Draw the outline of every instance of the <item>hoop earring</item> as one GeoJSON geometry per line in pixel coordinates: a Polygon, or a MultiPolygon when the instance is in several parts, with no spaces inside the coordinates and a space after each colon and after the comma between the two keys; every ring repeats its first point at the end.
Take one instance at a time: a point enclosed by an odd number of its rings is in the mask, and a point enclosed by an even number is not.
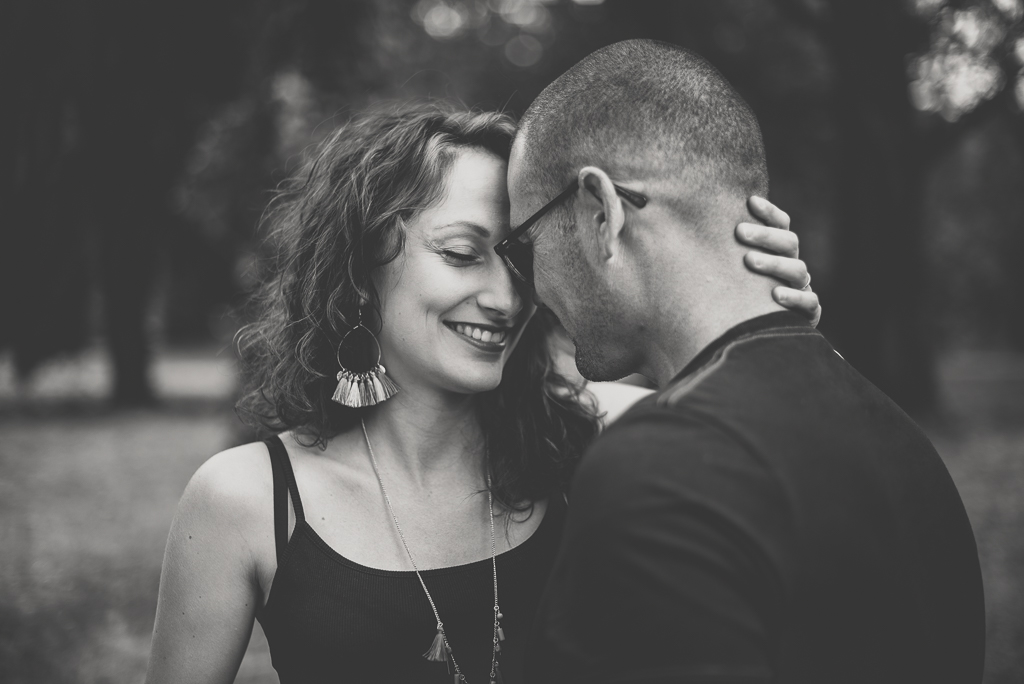
{"type": "Polygon", "coordinates": [[[392,397],[399,391],[399,387],[386,374],[385,368],[380,364],[381,356],[381,348],[374,334],[361,323],[361,307],[358,312],[358,320],[356,325],[344,335],[339,343],[336,358],[341,369],[337,374],[338,384],[332,397],[333,401],[345,406],[356,408],[376,405],[392,397]],[[348,336],[360,329],[370,336],[377,350],[377,359],[370,371],[357,372],[347,369],[340,359],[341,348],[348,336]]]}

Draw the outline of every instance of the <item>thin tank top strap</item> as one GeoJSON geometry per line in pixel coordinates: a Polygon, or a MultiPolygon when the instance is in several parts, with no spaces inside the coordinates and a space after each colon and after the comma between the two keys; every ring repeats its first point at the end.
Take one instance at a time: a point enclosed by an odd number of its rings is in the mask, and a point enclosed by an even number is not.
{"type": "Polygon", "coordinates": [[[278,436],[274,436],[264,440],[269,452],[272,467],[274,499],[274,517],[276,549],[279,562],[288,543],[288,494],[291,494],[292,505],[295,511],[296,525],[304,519],[303,509],[290,459],[287,450],[278,436]]]}

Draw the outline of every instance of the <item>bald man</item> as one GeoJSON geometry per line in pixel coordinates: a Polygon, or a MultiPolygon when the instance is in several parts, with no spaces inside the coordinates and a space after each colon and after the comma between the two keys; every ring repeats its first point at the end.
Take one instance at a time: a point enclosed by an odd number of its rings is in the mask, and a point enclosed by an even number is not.
{"type": "Polygon", "coordinates": [[[855,371],[804,318],[782,310],[768,295],[776,283],[743,268],[731,227],[752,220],[745,197],[768,194],[768,177],[759,126],[749,107],[713,67],[690,51],[655,41],[625,41],[594,52],[545,89],[523,117],[508,169],[513,222],[523,224],[498,251],[558,316],[575,343],[577,368],[590,380],[613,380],[638,371],[657,384],[659,391],[627,412],[587,451],[572,482],[564,541],[540,611],[529,662],[530,682],[808,682],[980,682],[984,649],[984,609],[978,557],[971,527],[951,478],[927,438],[897,406],[855,371]]]}

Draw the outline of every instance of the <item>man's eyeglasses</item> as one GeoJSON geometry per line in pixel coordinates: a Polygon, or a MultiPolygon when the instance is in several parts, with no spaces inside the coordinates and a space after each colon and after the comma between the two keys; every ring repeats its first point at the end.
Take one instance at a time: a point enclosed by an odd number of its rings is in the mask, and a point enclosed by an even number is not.
{"type": "MultiPolygon", "coordinates": [[[[578,190],[578,180],[573,180],[569,186],[522,223],[510,232],[506,238],[494,247],[495,252],[501,257],[514,276],[533,287],[534,268],[533,244],[523,242],[519,239],[525,232],[554,207],[578,190]]],[[[638,208],[642,208],[648,203],[648,198],[641,194],[613,184],[618,195],[638,208]]]]}

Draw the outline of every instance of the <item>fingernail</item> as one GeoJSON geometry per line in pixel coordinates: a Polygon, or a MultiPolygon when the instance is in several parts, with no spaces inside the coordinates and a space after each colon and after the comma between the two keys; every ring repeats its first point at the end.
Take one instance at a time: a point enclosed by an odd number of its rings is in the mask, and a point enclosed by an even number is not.
{"type": "Polygon", "coordinates": [[[781,303],[787,301],[788,297],[784,290],[776,289],[774,292],[777,301],[781,303]]]}
{"type": "Polygon", "coordinates": [[[758,196],[755,195],[751,197],[751,201],[759,208],[764,208],[766,205],[766,200],[758,196]]]}

